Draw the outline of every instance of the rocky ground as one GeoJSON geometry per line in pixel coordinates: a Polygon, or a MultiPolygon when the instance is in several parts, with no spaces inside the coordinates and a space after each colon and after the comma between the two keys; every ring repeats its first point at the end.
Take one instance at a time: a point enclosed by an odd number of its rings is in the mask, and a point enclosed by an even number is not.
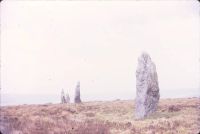
{"type": "Polygon", "coordinates": [[[0,131],[4,134],[111,134],[119,134],[117,133],[124,134],[197,134],[200,130],[200,98],[184,98],[180,99],[161,99],[159,103],[158,109],[156,113],[143,120],[136,120],[134,114],[134,100],[129,100],[127,101],[123,100],[110,101],[86,102],[78,104],[55,104],[33,105],[4,106],[0,108],[0,131]]]}

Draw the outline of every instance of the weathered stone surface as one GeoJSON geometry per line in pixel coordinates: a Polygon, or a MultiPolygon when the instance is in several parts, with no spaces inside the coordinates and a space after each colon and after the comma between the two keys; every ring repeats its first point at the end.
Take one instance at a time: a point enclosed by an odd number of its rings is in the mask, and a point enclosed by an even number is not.
{"type": "Polygon", "coordinates": [[[80,82],[78,82],[76,87],[75,90],[75,95],[74,102],[76,103],[80,103],[81,102],[80,95],[80,82]]]}
{"type": "Polygon", "coordinates": [[[142,53],[142,54],[138,59],[138,64],[136,72],[136,90],[137,88],[136,95],[136,108],[135,115],[137,119],[141,119],[155,112],[157,108],[157,105],[159,101],[160,96],[159,91],[159,87],[157,75],[156,68],[155,64],[153,63],[150,57],[147,53],[142,53]]]}

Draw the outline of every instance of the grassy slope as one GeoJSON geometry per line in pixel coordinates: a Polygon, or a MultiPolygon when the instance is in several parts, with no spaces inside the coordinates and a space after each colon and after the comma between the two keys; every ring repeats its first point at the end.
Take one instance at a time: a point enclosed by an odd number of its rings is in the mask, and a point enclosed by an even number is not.
{"type": "Polygon", "coordinates": [[[27,105],[13,106],[1,107],[0,129],[4,134],[8,133],[47,134],[52,134],[90,134],[99,133],[104,134],[111,133],[115,134],[118,133],[122,133],[127,134],[132,133],[145,134],[143,133],[152,134],[156,133],[175,134],[194,134],[200,132],[200,98],[186,98],[184,99],[166,99],[160,100],[158,109],[156,113],[143,120],[135,120],[134,113],[134,100],[126,101],[120,101],[92,102],[87,102],[80,104],[56,104],[34,105],[27,105]]]}

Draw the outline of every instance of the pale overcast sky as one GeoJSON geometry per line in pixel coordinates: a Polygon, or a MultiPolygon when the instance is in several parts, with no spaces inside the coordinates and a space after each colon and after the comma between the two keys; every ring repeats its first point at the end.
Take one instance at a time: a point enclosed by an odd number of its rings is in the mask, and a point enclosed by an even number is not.
{"type": "Polygon", "coordinates": [[[137,59],[140,55],[142,51],[148,52],[155,63],[157,68],[161,97],[168,92],[181,93],[186,95],[194,89],[200,89],[200,57],[200,5],[197,0],[185,1],[100,1],[32,1],[5,1],[1,2],[1,85],[2,93],[17,94],[60,94],[62,87],[73,99],[74,89],[78,80],[81,84],[81,96],[86,99],[91,97],[101,99],[115,98],[128,99],[134,99],[136,90],[136,80],[135,73],[137,65],[137,59]]]}

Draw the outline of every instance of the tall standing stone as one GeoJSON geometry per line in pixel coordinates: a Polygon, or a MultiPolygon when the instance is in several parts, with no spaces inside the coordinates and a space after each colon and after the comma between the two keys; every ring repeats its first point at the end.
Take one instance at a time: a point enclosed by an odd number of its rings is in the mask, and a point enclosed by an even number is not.
{"type": "Polygon", "coordinates": [[[155,112],[157,108],[157,105],[159,101],[160,96],[159,91],[159,87],[157,75],[156,68],[155,64],[153,63],[150,57],[147,53],[142,53],[142,54],[138,59],[138,64],[136,72],[136,90],[137,88],[136,95],[136,109],[135,114],[137,119],[141,119],[155,112]]]}
{"type": "Polygon", "coordinates": [[[74,102],[77,103],[81,103],[80,94],[80,82],[78,82],[75,89],[75,95],[74,102]]]}

